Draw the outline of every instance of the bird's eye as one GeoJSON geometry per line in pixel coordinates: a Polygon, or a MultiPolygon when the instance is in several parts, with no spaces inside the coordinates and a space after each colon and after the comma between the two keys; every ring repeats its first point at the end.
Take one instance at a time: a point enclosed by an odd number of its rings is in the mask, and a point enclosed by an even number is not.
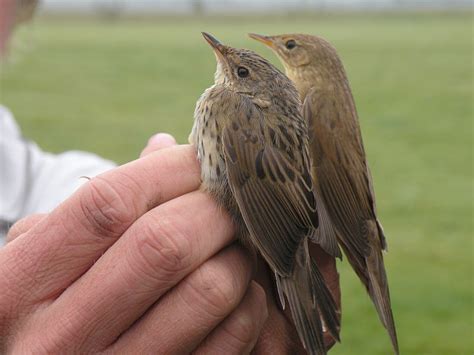
{"type": "Polygon", "coordinates": [[[247,68],[243,67],[238,67],[237,72],[238,76],[242,78],[244,78],[248,76],[249,74],[249,70],[247,68]]]}
{"type": "Polygon", "coordinates": [[[296,43],[295,41],[291,39],[292,40],[288,40],[285,45],[287,49],[291,49],[290,50],[296,47],[296,43]]]}

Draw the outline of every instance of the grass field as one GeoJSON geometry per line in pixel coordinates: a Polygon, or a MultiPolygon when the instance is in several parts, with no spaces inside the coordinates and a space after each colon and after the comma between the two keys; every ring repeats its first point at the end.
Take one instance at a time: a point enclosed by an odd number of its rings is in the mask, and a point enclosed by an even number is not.
{"type": "MultiPolygon", "coordinates": [[[[447,14],[351,15],[346,14],[314,17],[166,19],[101,23],[93,20],[55,21],[42,20],[19,32],[10,64],[2,69],[0,101],[14,112],[26,136],[38,142],[44,149],[55,152],[72,149],[89,150],[119,162],[125,162],[136,157],[150,135],[158,131],[168,131],[184,143],[191,128],[195,101],[206,87],[211,86],[215,65],[213,54],[201,37],[200,31],[210,31],[225,43],[254,49],[279,64],[271,52],[245,36],[247,32],[267,33],[304,32],[323,35],[339,49],[349,75],[359,112],[366,148],[374,177],[379,213],[389,239],[389,253],[386,260],[391,286],[392,299],[402,354],[474,354],[473,344],[472,145],[473,96],[472,15],[447,14]]],[[[343,320],[342,343],[334,348],[333,354],[390,354],[390,344],[364,291],[344,262],[341,268],[343,293],[343,320]]]]}

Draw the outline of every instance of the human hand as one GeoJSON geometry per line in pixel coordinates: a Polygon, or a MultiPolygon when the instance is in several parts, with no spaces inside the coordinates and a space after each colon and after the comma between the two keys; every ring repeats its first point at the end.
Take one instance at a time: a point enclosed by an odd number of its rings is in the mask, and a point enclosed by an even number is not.
{"type": "MultiPolygon", "coordinates": [[[[278,299],[275,290],[273,274],[261,257],[259,257],[257,269],[257,274],[254,279],[263,287],[267,296],[267,302],[269,315],[261,332],[253,354],[259,354],[302,353],[306,353],[300,342],[288,308],[283,312],[277,300],[278,299]]],[[[335,259],[326,253],[316,244],[310,242],[309,247],[311,255],[315,259],[324,278],[338,306],[339,310],[341,309],[341,297],[339,279],[339,275],[337,271],[335,259]]],[[[166,135],[159,135],[151,138],[148,147],[144,149],[144,153],[154,150],[155,145],[171,144],[175,143],[174,138],[166,135]]],[[[324,337],[326,345],[328,349],[334,345],[335,341],[329,333],[325,332],[324,337]]]]}
{"type": "MultiPolygon", "coordinates": [[[[258,257],[257,273],[253,279],[264,288],[267,297],[268,313],[268,317],[259,336],[257,343],[252,353],[259,354],[306,353],[300,342],[288,308],[282,312],[275,289],[273,274],[263,259],[258,257]]],[[[341,297],[339,279],[339,275],[337,271],[335,259],[327,254],[317,245],[313,243],[309,243],[310,254],[316,261],[323,276],[334,298],[340,311],[341,308],[341,297]]],[[[152,151],[157,147],[175,144],[174,138],[167,135],[160,134],[151,138],[148,145],[144,151],[145,155],[148,151],[152,151]]],[[[327,348],[331,348],[336,342],[329,333],[325,332],[324,337],[327,348]]]]}
{"type": "MultiPolygon", "coordinates": [[[[263,291],[255,282],[251,282],[244,299],[240,304],[220,326],[210,333],[202,343],[197,346],[199,352],[205,353],[215,350],[219,352],[246,351],[252,348],[259,334],[258,330],[267,312],[263,291]]],[[[179,329],[182,323],[177,323],[169,329],[165,329],[165,334],[159,334],[163,326],[151,318],[162,317],[156,309],[160,309],[168,316],[165,323],[167,328],[172,324],[169,320],[181,316],[176,307],[169,307],[174,303],[173,298],[180,293],[170,292],[153,306],[156,312],[147,312],[144,317],[148,322],[141,321],[136,324],[148,324],[153,326],[134,326],[129,329],[139,329],[134,332],[125,331],[119,338],[118,344],[126,343],[144,351],[156,349],[160,352],[164,350],[173,350],[173,345],[177,346],[176,350],[183,350],[182,338],[195,329],[179,329]],[[163,337],[159,335],[166,335],[168,340],[166,344],[161,344],[163,337]]],[[[258,270],[257,280],[263,285],[267,294],[267,299],[269,316],[254,350],[255,353],[281,353],[294,352],[298,350],[303,351],[291,321],[291,316],[281,311],[274,294],[273,278],[266,265],[260,260],[258,270]]],[[[317,246],[311,246],[318,254],[316,258],[336,300],[340,303],[338,276],[335,267],[334,259],[327,256],[317,246]]],[[[43,238],[39,233],[33,233],[29,231],[46,216],[32,216],[17,223],[10,231],[9,241],[29,232],[33,238],[43,238]]],[[[142,153],[142,157],[152,153],[157,150],[171,146],[176,143],[172,137],[165,135],[158,135],[151,138],[148,145],[142,153]]],[[[235,272],[235,268],[244,265],[249,260],[243,255],[238,255],[245,260],[240,260],[234,265],[223,265],[233,260],[226,256],[220,259],[211,269],[225,271],[221,274],[235,272]]],[[[328,345],[333,341],[328,334],[326,341],[328,345]]],[[[25,337],[25,333],[18,333],[14,334],[21,338],[25,337]]],[[[59,341],[59,345],[67,346],[71,348],[67,343],[59,341]]],[[[172,168],[178,162],[179,158],[173,161],[172,168]]],[[[206,269],[202,266],[202,275],[206,274],[206,269]]],[[[2,333],[2,321],[0,321],[0,336],[2,333]]],[[[74,312],[75,303],[70,311],[74,312]]],[[[42,333],[46,335],[47,331],[43,329],[42,333]]],[[[111,350],[118,350],[115,345],[111,350]]],[[[27,247],[35,247],[27,243],[27,247]]],[[[2,303],[0,297],[0,313],[2,303]]],[[[185,283],[186,279],[177,285],[185,283]]],[[[207,327],[208,333],[212,327],[207,327]]],[[[48,303],[55,303],[51,299],[48,303]]],[[[61,333],[56,336],[61,338],[61,333]]],[[[226,235],[225,240],[230,237],[226,235]]]]}
{"type": "Polygon", "coordinates": [[[248,352],[253,348],[267,314],[265,294],[260,286],[252,280],[252,263],[247,253],[233,242],[233,228],[230,220],[205,193],[198,191],[200,174],[193,147],[176,145],[169,139],[167,144],[149,144],[139,159],[92,179],[49,215],[28,217],[13,227],[8,238],[10,242],[0,252],[0,352],[21,353],[99,352],[170,353],[248,352]]]}
{"type": "MultiPolygon", "coordinates": [[[[258,257],[257,273],[254,280],[263,287],[267,296],[268,311],[269,315],[261,332],[256,346],[253,351],[254,354],[259,354],[306,353],[299,339],[288,308],[283,312],[279,303],[275,290],[273,274],[261,257],[258,257]]],[[[341,309],[341,295],[340,290],[339,275],[337,271],[335,259],[323,251],[317,244],[309,243],[310,254],[316,261],[323,276],[335,300],[340,311],[341,309]]],[[[154,145],[169,144],[173,144],[174,140],[171,136],[159,135],[151,138],[145,152],[154,149],[154,145]]],[[[327,348],[331,348],[336,342],[329,333],[325,332],[324,337],[327,348]]]]}

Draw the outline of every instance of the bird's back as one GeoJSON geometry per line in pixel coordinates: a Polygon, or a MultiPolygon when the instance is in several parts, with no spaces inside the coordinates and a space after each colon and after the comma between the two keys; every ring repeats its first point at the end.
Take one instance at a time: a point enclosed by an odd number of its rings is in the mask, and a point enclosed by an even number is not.
{"type": "Polygon", "coordinates": [[[304,117],[308,120],[311,154],[313,161],[313,173],[317,188],[322,197],[325,206],[336,229],[339,242],[354,270],[366,288],[374,303],[382,322],[389,332],[394,348],[398,353],[398,346],[382,252],[387,246],[381,225],[376,216],[375,197],[369,168],[367,163],[359,124],[352,96],[346,83],[342,83],[338,91],[327,91],[315,88],[309,91],[304,104],[304,117]]]}

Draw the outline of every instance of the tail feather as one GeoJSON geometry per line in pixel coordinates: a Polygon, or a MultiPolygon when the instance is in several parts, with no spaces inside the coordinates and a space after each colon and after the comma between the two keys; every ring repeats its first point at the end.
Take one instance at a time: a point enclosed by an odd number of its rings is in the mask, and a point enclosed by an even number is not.
{"type": "Polygon", "coordinates": [[[305,349],[311,354],[326,354],[326,350],[324,344],[323,333],[321,321],[316,309],[312,305],[311,299],[302,299],[302,297],[298,283],[292,277],[284,277],[280,279],[280,284],[287,299],[294,322],[301,341],[305,349]]]}
{"type": "MultiPolygon", "coordinates": [[[[369,294],[379,315],[381,321],[387,330],[391,340],[395,353],[398,354],[399,350],[395,324],[391,306],[388,282],[384,265],[383,257],[380,246],[377,248],[372,248],[371,254],[366,259],[367,269],[369,282],[368,287],[369,294]]],[[[380,240],[376,234],[374,239],[380,240]]]]}
{"type": "Polygon", "coordinates": [[[365,257],[351,251],[349,247],[343,243],[340,244],[348,260],[361,281],[364,285],[375,307],[379,317],[382,323],[388,332],[395,354],[399,354],[399,349],[394,318],[392,313],[388,282],[384,265],[382,250],[386,250],[387,247],[383,233],[383,229],[378,221],[367,221],[367,235],[369,239],[370,251],[365,257]]]}
{"type": "Polygon", "coordinates": [[[298,252],[299,256],[294,269],[292,276],[288,277],[284,277],[276,275],[279,292],[281,299],[285,295],[298,333],[301,341],[306,350],[311,354],[317,355],[326,354],[321,316],[331,334],[339,341],[339,330],[340,326],[337,311],[337,307],[315,263],[311,263],[306,245],[302,245],[298,252]]]}

